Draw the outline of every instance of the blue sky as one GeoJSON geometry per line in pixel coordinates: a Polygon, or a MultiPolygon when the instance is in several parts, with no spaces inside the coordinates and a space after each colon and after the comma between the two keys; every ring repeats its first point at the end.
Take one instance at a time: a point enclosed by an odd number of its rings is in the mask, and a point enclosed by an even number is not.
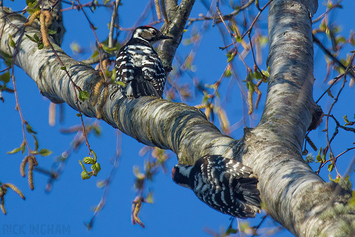
{"type": "MultiPolygon", "coordinates": [[[[93,214],[91,208],[98,204],[104,191],[96,187],[96,182],[105,179],[110,173],[112,166],[109,159],[115,154],[116,144],[116,130],[101,121],[102,137],[89,136],[90,144],[97,154],[102,169],[98,177],[83,181],[80,176],[82,169],[77,161],[88,155],[88,149],[83,145],[79,151],[73,153],[68,161],[64,172],[49,194],[44,191],[48,178],[40,173],[34,172],[35,191],[28,190],[27,178],[20,177],[19,167],[23,158],[21,154],[9,155],[5,153],[21,145],[22,135],[20,117],[15,108],[15,97],[10,94],[3,94],[6,102],[0,104],[1,111],[0,158],[3,166],[0,172],[0,182],[14,184],[23,191],[27,201],[22,200],[10,189],[5,197],[5,206],[8,213],[6,217],[0,213],[0,236],[20,235],[27,236],[36,236],[36,228],[41,231],[38,235],[49,236],[61,233],[73,236],[210,236],[203,229],[208,228],[218,232],[220,228],[227,228],[229,224],[229,216],[217,212],[200,202],[190,190],[181,187],[172,182],[170,173],[172,168],[178,161],[173,153],[167,164],[167,173],[160,172],[148,186],[154,192],[154,204],[144,204],[140,216],[147,228],[143,229],[137,225],[132,225],[130,219],[131,203],[135,196],[133,166],[138,166],[142,169],[144,162],[149,156],[139,157],[138,152],[144,145],[125,135],[122,135],[122,153],[118,170],[111,186],[105,207],[96,218],[93,229],[88,231],[83,222],[89,222],[93,214]]],[[[75,111],[65,105],[64,122],[60,125],[58,121],[54,127],[48,126],[48,114],[49,100],[41,96],[35,83],[20,69],[16,67],[15,71],[20,103],[25,118],[38,134],[40,148],[46,148],[54,152],[48,157],[38,157],[39,166],[49,169],[55,157],[67,150],[74,136],[59,134],[58,129],[80,124],[75,111]]],[[[219,49],[223,44],[217,28],[208,28],[195,59],[196,72],[193,74],[204,83],[213,83],[219,79],[226,65],[226,52],[219,49]]],[[[64,24],[67,31],[61,48],[76,60],[82,60],[90,56],[95,39],[83,14],[74,10],[63,12],[64,24]],[[70,48],[71,42],[77,42],[88,52],[83,55],[74,55],[70,48]]],[[[221,88],[221,105],[225,106],[229,116],[231,125],[241,120],[243,113],[240,91],[236,83],[230,79],[224,79],[221,88]]],[[[139,17],[148,1],[124,1],[120,15],[120,23],[122,27],[131,27],[139,17]]],[[[354,29],[352,11],[355,7],[355,1],[344,1],[343,8],[332,13],[330,19],[341,25],[343,35],[348,37],[350,29],[354,29]]],[[[323,53],[315,45],[315,79],[314,98],[317,99],[328,86],[322,81],[326,73],[323,53]]],[[[355,112],[353,102],[353,90],[346,85],[345,89],[333,111],[341,123],[343,115],[347,114],[350,120],[355,112]]],[[[105,40],[108,30],[107,26],[112,12],[99,7],[94,15],[86,9],[90,19],[98,29],[97,33],[100,40],[105,40]]],[[[340,131],[342,137],[334,141],[333,152],[337,154],[352,146],[354,135],[340,131]]],[[[256,126],[261,114],[266,94],[263,94],[260,106],[252,117],[247,117],[247,122],[231,134],[236,140],[242,136],[242,126],[256,126]]],[[[323,121],[321,128],[311,133],[311,137],[318,147],[325,144],[324,134],[320,131],[325,126],[323,121]]],[[[355,152],[350,152],[341,158],[338,166],[340,173],[344,173],[355,152]]],[[[200,1],[196,1],[191,17],[197,17],[199,13],[207,14],[200,1]]],[[[235,66],[241,81],[245,78],[245,67],[236,59],[235,66]]],[[[190,105],[195,105],[201,102],[202,95],[192,90],[194,99],[186,102],[190,105]]],[[[191,45],[185,46],[181,44],[177,54],[183,58],[191,49],[191,45]]],[[[321,100],[322,109],[326,112],[332,102],[329,96],[321,100]]],[[[3,5],[10,5],[15,10],[24,9],[22,3],[5,1],[3,5]]],[[[260,228],[271,228],[276,225],[269,217],[260,228]]],[[[266,31],[267,10],[261,16],[262,21],[259,25],[266,31]]],[[[186,73],[179,82],[192,84],[192,79],[186,73]]],[[[256,219],[249,219],[250,225],[257,225],[263,215],[258,215],[256,219]]],[[[265,69],[267,47],[263,51],[263,62],[260,68],[265,69]]],[[[327,168],[320,172],[325,181],[329,181],[327,168]]],[[[272,236],[292,236],[289,232],[284,230],[272,236]]],[[[321,1],[316,17],[323,13],[325,9],[321,1]]],[[[85,123],[93,123],[95,119],[86,119],[85,123]]],[[[183,38],[189,38],[192,27],[183,38]]],[[[252,66],[250,55],[246,61],[252,66]]],[[[201,28],[201,23],[196,23],[196,29],[201,28]]],[[[341,85],[336,85],[334,96],[341,85]]],[[[319,165],[311,164],[313,169],[317,169],[319,165]]],[[[337,73],[331,73],[330,78],[335,77],[337,73]]],[[[354,49],[347,47],[345,53],[354,49]]],[[[325,36],[320,36],[321,41],[325,40],[325,36]]],[[[260,6],[264,5],[266,1],[261,1],[260,6]]],[[[266,85],[260,88],[265,92],[266,85]]],[[[349,178],[354,182],[354,175],[349,178]]],[[[226,8],[224,13],[231,12],[226,8]]],[[[5,67],[1,63],[1,71],[5,67]]],[[[336,178],[333,170],[332,178],[336,178]]]]}

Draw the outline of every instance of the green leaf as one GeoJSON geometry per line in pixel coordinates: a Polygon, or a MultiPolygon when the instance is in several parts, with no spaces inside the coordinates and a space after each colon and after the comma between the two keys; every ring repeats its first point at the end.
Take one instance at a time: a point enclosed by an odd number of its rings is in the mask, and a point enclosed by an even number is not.
{"type": "Polygon", "coordinates": [[[267,78],[271,76],[270,75],[268,71],[266,71],[262,70],[263,76],[264,74],[267,78]]]}
{"type": "Polygon", "coordinates": [[[48,28],[47,32],[49,35],[53,35],[57,33],[57,31],[49,29],[48,28]]]}
{"type": "Polygon", "coordinates": [[[27,132],[29,132],[31,134],[37,134],[37,132],[35,132],[29,124],[26,124],[26,128],[27,132]]]}
{"type": "Polygon", "coordinates": [[[79,99],[83,101],[86,101],[84,100],[89,99],[89,93],[86,91],[80,91],[79,94],[79,99]]]}
{"type": "Polygon", "coordinates": [[[116,78],[116,70],[117,69],[113,68],[111,76],[111,81],[114,82],[115,82],[116,78]]]}
{"type": "Polygon", "coordinates": [[[331,92],[331,90],[328,90],[327,92],[328,96],[330,96],[331,98],[335,98],[334,97],[331,92]]]}
{"type": "Polygon", "coordinates": [[[101,130],[99,126],[95,126],[93,127],[94,135],[98,137],[101,135],[101,130]]]}
{"type": "Polygon", "coordinates": [[[235,38],[237,43],[238,43],[242,42],[242,38],[238,35],[236,35],[235,38]]]}
{"type": "Polygon", "coordinates": [[[26,153],[25,152],[25,148],[26,148],[24,144],[21,146],[22,150],[22,154],[26,153]]]}
{"type": "Polygon", "coordinates": [[[38,44],[38,49],[40,50],[44,48],[44,46],[43,42],[39,41],[38,44]]]}
{"type": "Polygon", "coordinates": [[[231,62],[234,58],[235,56],[235,54],[233,53],[230,54],[229,52],[227,55],[227,63],[231,62]]]}
{"type": "Polygon", "coordinates": [[[262,47],[266,45],[268,41],[268,37],[261,36],[260,38],[259,36],[259,41],[261,47],[262,45],[262,47]]]}
{"type": "Polygon", "coordinates": [[[355,205],[355,191],[352,191],[352,196],[348,203],[348,204],[350,207],[354,207],[355,205]]]}
{"type": "Polygon", "coordinates": [[[10,67],[12,64],[12,55],[10,55],[4,52],[0,52],[2,58],[7,66],[10,67]]]}
{"type": "Polygon", "coordinates": [[[344,118],[345,123],[348,124],[350,122],[347,117],[347,115],[344,115],[343,120],[344,118]]]}
{"type": "Polygon", "coordinates": [[[16,46],[16,45],[11,35],[12,34],[8,34],[10,46],[15,48],[16,46]]]}
{"type": "Polygon", "coordinates": [[[204,96],[202,102],[203,104],[207,103],[209,98],[207,93],[205,92],[204,91],[204,96]]]}
{"type": "Polygon", "coordinates": [[[147,198],[145,200],[146,203],[151,203],[152,204],[154,200],[153,199],[153,193],[150,191],[147,198]]]}
{"type": "Polygon", "coordinates": [[[26,0],[26,4],[28,5],[29,4],[33,4],[37,1],[35,0],[26,0]]]}
{"type": "Polygon", "coordinates": [[[35,151],[37,151],[39,147],[38,141],[35,135],[31,134],[33,136],[34,140],[35,147],[35,151]]]}
{"type": "Polygon", "coordinates": [[[35,39],[37,43],[38,41],[39,43],[40,39],[37,34],[34,34],[34,39],[35,39]]]}
{"type": "Polygon", "coordinates": [[[227,236],[231,234],[235,234],[238,233],[238,229],[228,228],[225,234],[227,235],[227,236]]]}
{"type": "Polygon", "coordinates": [[[87,173],[89,172],[83,171],[82,171],[81,176],[82,179],[85,180],[90,178],[92,176],[87,173]]]}
{"type": "Polygon", "coordinates": [[[257,79],[262,79],[263,78],[262,74],[258,71],[255,71],[254,74],[254,78],[257,79]]]}
{"type": "Polygon", "coordinates": [[[41,149],[38,153],[39,155],[44,156],[48,156],[53,152],[47,149],[41,149]]]}
{"type": "Polygon", "coordinates": [[[224,74],[225,77],[228,78],[232,75],[232,73],[230,69],[227,69],[224,74]]]}
{"type": "Polygon", "coordinates": [[[4,81],[2,82],[7,83],[10,81],[10,72],[8,71],[0,75],[0,81],[4,81]]]}
{"type": "Polygon", "coordinates": [[[329,172],[332,172],[334,167],[334,165],[333,164],[329,164],[328,167],[329,172]]]}
{"type": "Polygon", "coordinates": [[[29,35],[27,34],[25,34],[26,36],[27,37],[32,41],[36,43],[38,43],[38,40],[37,40],[33,38],[29,35]]]}
{"type": "Polygon", "coordinates": [[[102,48],[105,49],[103,50],[109,53],[116,50],[116,48],[114,47],[110,48],[102,44],[102,48]]]}
{"type": "Polygon", "coordinates": [[[342,36],[338,36],[336,39],[336,42],[337,44],[342,43],[346,43],[346,39],[342,36]]]}
{"type": "Polygon", "coordinates": [[[63,66],[59,69],[64,70],[66,70],[66,68],[67,67],[63,66]]]}
{"type": "Polygon", "coordinates": [[[100,164],[98,163],[96,163],[92,165],[91,168],[95,173],[94,175],[96,176],[101,169],[100,164]]]}
{"type": "Polygon", "coordinates": [[[322,158],[321,153],[322,149],[320,146],[319,151],[319,152],[317,156],[316,157],[316,162],[318,163],[322,162],[322,158]]]}
{"type": "Polygon", "coordinates": [[[115,84],[125,87],[126,87],[126,84],[124,82],[120,81],[115,81],[115,84]]]}
{"type": "Polygon", "coordinates": [[[16,48],[16,46],[15,42],[11,39],[10,40],[10,45],[11,47],[16,48]]]}
{"type": "Polygon", "coordinates": [[[254,92],[256,86],[253,82],[249,81],[247,81],[246,86],[247,87],[249,91],[254,92]]]}
{"type": "Polygon", "coordinates": [[[96,161],[92,158],[90,157],[86,157],[83,159],[83,163],[88,164],[94,164],[95,162],[96,161]]]}
{"type": "Polygon", "coordinates": [[[16,148],[11,151],[7,152],[7,154],[13,154],[17,153],[22,150],[22,147],[17,147],[19,148],[16,148]]]}
{"type": "Polygon", "coordinates": [[[95,50],[91,56],[91,58],[94,58],[98,56],[99,55],[99,51],[97,50],[95,50]]]}
{"type": "Polygon", "coordinates": [[[246,232],[250,227],[248,222],[242,222],[240,225],[240,227],[241,231],[246,232]]]}

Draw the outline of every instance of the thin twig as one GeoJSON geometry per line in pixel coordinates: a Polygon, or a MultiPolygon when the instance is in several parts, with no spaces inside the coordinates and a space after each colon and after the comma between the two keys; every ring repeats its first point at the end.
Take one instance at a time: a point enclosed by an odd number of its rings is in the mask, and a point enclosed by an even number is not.
{"type": "MultiPolygon", "coordinates": [[[[346,70],[347,67],[334,56],[321,42],[313,33],[312,35],[314,43],[316,43],[322,50],[323,51],[337,64],[343,69],[346,70]]],[[[355,76],[353,72],[352,71],[348,71],[349,75],[355,80],[355,76]]]]}
{"type": "Polygon", "coordinates": [[[117,15],[118,10],[118,6],[120,5],[121,0],[116,0],[113,10],[113,11],[110,24],[110,28],[108,38],[108,47],[111,48],[113,47],[113,33],[116,19],[118,14],[117,15]]]}

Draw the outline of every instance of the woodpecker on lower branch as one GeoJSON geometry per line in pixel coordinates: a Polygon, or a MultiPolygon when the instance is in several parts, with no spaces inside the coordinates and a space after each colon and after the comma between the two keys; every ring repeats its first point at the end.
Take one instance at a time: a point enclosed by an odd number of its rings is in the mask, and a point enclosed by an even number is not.
{"type": "Polygon", "coordinates": [[[172,171],[172,178],[175,183],[193,190],[193,191],[199,199],[214,209],[229,215],[241,218],[255,217],[256,212],[260,213],[260,193],[257,187],[258,180],[249,167],[245,166],[241,163],[234,160],[215,155],[207,155],[197,160],[193,166],[187,165],[175,165],[172,171]]]}
{"type": "Polygon", "coordinates": [[[153,96],[162,97],[166,78],[165,72],[162,63],[159,58],[158,55],[152,46],[153,43],[164,39],[172,39],[172,37],[163,35],[160,31],[150,26],[140,26],[135,29],[131,38],[126,45],[123,46],[118,53],[115,64],[116,72],[116,81],[122,81],[126,86],[118,86],[124,96],[132,98],[137,98],[141,96],[153,96]]]}

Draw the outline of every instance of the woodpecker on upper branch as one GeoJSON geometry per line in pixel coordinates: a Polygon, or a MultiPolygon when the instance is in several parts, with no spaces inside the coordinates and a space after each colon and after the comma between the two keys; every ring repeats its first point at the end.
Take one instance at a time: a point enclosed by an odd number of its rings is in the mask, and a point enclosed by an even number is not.
{"type": "Polygon", "coordinates": [[[163,35],[160,31],[150,26],[140,26],[135,29],[131,38],[126,45],[123,46],[118,53],[115,64],[116,72],[116,81],[124,82],[125,86],[126,87],[119,85],[119,88],[124,96],[137,98],[141,96],[153,96],[162,97],[166,78],[165,72],[162,64],[156,52],[152,46],[153,43],[164,39],[172,39],[172,37],[163,35]]]}
{"type": "Polygon", "coordinates": [[[233,216],[241,218],[255,217],[256,212],[260,213],[260,193],[257,187],[258,180],[255,175],[252,174],[251,168],[241,165],[243,164],[234,160],[215,155],[207,155],[197,160],[193,166],[187,165],[175,165],[172,171],[172,178],[175,183],[193,190],[197,197],[211,207],[223,213],[233,216]]]}

